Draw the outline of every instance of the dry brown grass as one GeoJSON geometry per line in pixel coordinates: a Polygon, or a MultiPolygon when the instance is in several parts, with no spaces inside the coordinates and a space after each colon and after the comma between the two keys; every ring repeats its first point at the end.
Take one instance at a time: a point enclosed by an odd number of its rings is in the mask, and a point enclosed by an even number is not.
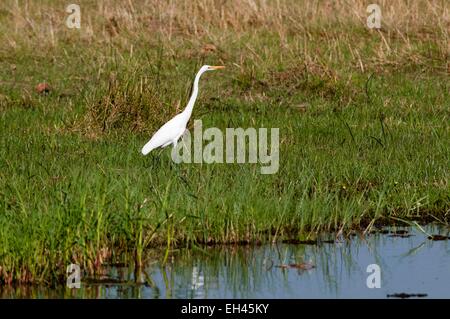
{"type": "MultiPolygon", "coordinates": [[[[282,40],[291,35],[299,35],[311,40],[313,30],[317,29],[323,32],[330,28],[335,29],[338,34],[343,35],[339,27],[352,25],[364,28],[368,14],[365,10],[369,2],[360,0],[348,1],[244,0],[212,0],[132,1],[110,0],[92,1],[82,0],[77,2],[81,7],[82,29],[79,33],[80,38],[89,42],[102,42],[118,36],[123,41],[132,40],[132,36],[138,34],[149,39],[160,33],[170,41],[178,37],[217,42],[230,41],[229,37],[239,37],[246,34],[264,31],[276,32],[282,40]]],[[[64,23],[67,16],[64,4],[57,4],[53,1],[45,0],[12,1],[7,0],[0,3],[0,11],[2,15],[2,29],[10,31],[1,35],[4,44],[13,48],[17,46],[20,39],[33,44],[54,45],[73,37],[73,30],[68,30],[64,23]]],[[[450,4],[446,0],[418,1],[395,0],[395,1],[381,0],[376,2],[382,7],[382,27],[387,47],[391,37],[401,37],[407,44],[412,37],[439,38],[444,49],[448,50],[448,32],[450,28],[449,11],[450,4]]]]}
{"type": "MultiPolygon", "coordinates": [[[[108,82],[111,60],[109,48],[113,48],[121,64],[127,64],[124,54],[132,58],[138,52],[148,54],[151,48],[153,55],[146,59],[138,58],[133,63],[157,64],[155,53],[159,47],[164,46],[165,70],[174,68],[173,60],[188,66],[190,80],[193,75],[190,65],[208,59],[231,66],[227,74],[239,83],[238,88],[224,88],[220,96],[239,95],[245,100],[264,99],[267,88],[284,90],[286,94],[297,89],[331,97],[341,94],[345,105],[355,96],[350,82],[356,74],[380,73],[413,68],[423,73],[450,74],[449,52],[450,6],[447,0],[389,1],[377,1],[382,10],[382,30],[369,30],[366,25],[368,1],[348,1],[246,0],[207,0],[135,1],[109,0],[95,1],[81,0],[77,2],[81,7],[81,30],[69,30],[65,24],[65,4],[49,0],[7,1],[0,2],[0,56],[11,57],[27,51],[44,56],[48,53],[66,54],[64,50],[76,48],[69,54],[84,54],[85,59],[93,60],[90,80],[95,77],[97,84],[108,82]],[[316,87],[306,80],[312,76],[324,85],[316,87]],[[335,89],[343,86],[341,92],[335,89]]],[[[139,132],[145,125],[150,130],[158,126],[163,118],[174,114],[177,101],[184,103],[183,97],[159,96],[151,85],[158,82],[142,69],[139,74],[129,74],[132,88],[125,88],[127,79],[120,79],[100,96],[96,96],[87,102],[89,111],[80,123],[73,128],[94,136],[120,125],[139,132]],[[139,87],[142,81],[151,84],[144,94],[139,87]],[[145,109],[143,105],[152,105],[152,111],[145,109]]],[[[176,82],[172,90],[180,90],[180,83],[176,82]]],[[[0,107],[6,100],[0,96],[0,107]]]]}
{"type": "Polygon", "coordinates": [[[267,60],[300,53],[308,65],[313,65],[344,62],[364,73],[367,69],[377,65],[395,67],[406,64],[427,66],[439,64],[439,71],[449,72],[448,60],[450,49],[448,33],[450,29],[450,6],[447,0],[419,1],[376,1],[382,7],[382,30],[368,30],[366,23],[368,2],[359,0],[349,1],[212,0],[134,1],[108,0],[94,2],[85,0],[77,2],[81,5],[81,30],[70,30],[65,25],[66,14],[64,5],[47,0],[18,2],[9,0],[0,3],[0,40],[3,45],[0,52],[24,48],[42,52],[67,45],[91,48],[111,43],[121,51],[132,53],[136,46],[155,45],[162,41],[168,53],[178,58],[197,58],[209,52],[204,45],[212,45],[220,62],[234,63],[245,69],[245,61],[254,60],[263,69],[267,60]],[[427,42],[434,50],[433,55],[418,48],[417,42],[427,42]],[[263,39],[269,35],[277,39],[278,43],[267,44],[263,39]],[[376,39],[375,46],[366,52],[369,38],[376,39]],[[351,59],[343,58],[346,50],[350,51],[351,59]]]}
{"type": "Polygon", "coordinates": [[[359,0],[349,1],[243,0],[214,0],[130,1],[112,0],[94,1],[80,0],[81,12],[81,30],[70,30],[65,25],[65,5],[48,0],[7,1],[0,3],[0,39],[2,46],[0,53],[23,48],[45,52],[53,48],[67,45],[91,47],[112,43],[122,51],[131,52],[138,46],[155,44],[162,40],[168,52],[174,56],[188,58],[197,57],[206,54],[205,45],[212,45],[221,61],[241,64],[250,58],[262,64],[273,55],[280,56],[299,52],[311,64],[327,63],[331,61],[342,63],[343,50],[349,50],[352,57],[350,64],[362,72],[367,72],[367,64],[396,66],[402,64],[431,65],[429,54],[418,49],[417,42],[426,42],[436,50],[430,59],[439,60],[441,71],[448,72],[450,67],[448,61],[450,46],[448,34],[450,29],[450,3],[445,0],[421,1],[389,0],[376,1],[382,8],[382,30],[369,30],[366,25],[368,2],[359,0]],[[279,43],[274,53],[262,38],[269,34],[276,37],[279,43]],[[377,42],[368,55],[365,51],[369,37],[377,37],[377,42]]]}

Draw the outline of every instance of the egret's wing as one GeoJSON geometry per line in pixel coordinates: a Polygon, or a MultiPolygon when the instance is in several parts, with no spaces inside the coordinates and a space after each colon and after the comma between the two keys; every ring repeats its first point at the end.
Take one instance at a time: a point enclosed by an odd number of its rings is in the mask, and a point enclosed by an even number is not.
{"type": "Polygon", "coordinates": [[[168,122],[157,131],[152,137],[144,146],[142,149],[142,155],[146,155],[154,149],[159,147],[171,141],[170,131],[170,127],[167,126],[168,122]]]}
{"type": "Polygon", "coordinates": [[[143,155],[146,155],[154,149],[164,145],[166,145],[173,141],[177,137],[179,129],[179,120],[177,116],[176,116],[163,125],[152,137],[149,142],[145,144],[141,151],[143,155]]]}

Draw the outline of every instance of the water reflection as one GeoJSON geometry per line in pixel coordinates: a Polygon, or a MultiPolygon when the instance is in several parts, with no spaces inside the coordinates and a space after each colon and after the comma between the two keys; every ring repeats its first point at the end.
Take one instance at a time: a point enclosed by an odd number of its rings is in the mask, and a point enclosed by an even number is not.
{"type": "MultiPolygon", "coordinates": [[[[4,298],[386,298],[387,294],[402,293],[425,293],[432,298],[450,298],[450,240],[434,241],[427,239],[427,235],[416,228],[391,229],[391,234],[373,234],[365,237],[356,236],[349,240],[317,245],[305,245],[281,244],[237,247],[233,246],[198,248],[194,250],[180,250],[175,252],[171,262],[164,265],[158,265],[154,263],[145,269],[149,279],[146,284],[140,285],[133,284],[133,270],[123,267],[111,267],[108,274],[113,278],[124,279],[124,283],[98,284],[82,282],[82,288],[70,290],[63,287],[53,289],[25,286],[0,288],[0,296],[4,298]],[[381,289],[369,289],[365,283],[369,274],[366,267],[371,264],[378,264],[381,269],[381,289]],[[303,267],[288,267],[313,264],[315,268],[303,267]]],[[[427,226],[426,232],[434,234],[449,235],[448,227],[427,226]]]]}

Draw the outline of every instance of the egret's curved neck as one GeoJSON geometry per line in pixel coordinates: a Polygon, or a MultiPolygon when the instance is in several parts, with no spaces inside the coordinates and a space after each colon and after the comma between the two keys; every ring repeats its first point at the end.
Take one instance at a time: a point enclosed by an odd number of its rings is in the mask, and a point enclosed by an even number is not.
{"type": "Polygon", "coordinates": [[[201,76],[205,71],[206,70],[200,70],[197,74],[194,81],[192,94],[186,107],[184,111],[183,110],[183,115],[184,113],[188,121],[192,113],[193,107],[197,98],[198,94],[198,90],[199,80],[201,76]]]}

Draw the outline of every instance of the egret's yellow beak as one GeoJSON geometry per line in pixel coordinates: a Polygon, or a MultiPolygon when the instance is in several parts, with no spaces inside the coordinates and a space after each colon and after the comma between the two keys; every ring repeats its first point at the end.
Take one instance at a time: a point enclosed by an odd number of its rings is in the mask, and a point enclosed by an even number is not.
{"type": "Polygon", "coordinates": [[[224,66],[210,66],[209,69],[214,70],[224,69],[226,67],[224,66]]]}

